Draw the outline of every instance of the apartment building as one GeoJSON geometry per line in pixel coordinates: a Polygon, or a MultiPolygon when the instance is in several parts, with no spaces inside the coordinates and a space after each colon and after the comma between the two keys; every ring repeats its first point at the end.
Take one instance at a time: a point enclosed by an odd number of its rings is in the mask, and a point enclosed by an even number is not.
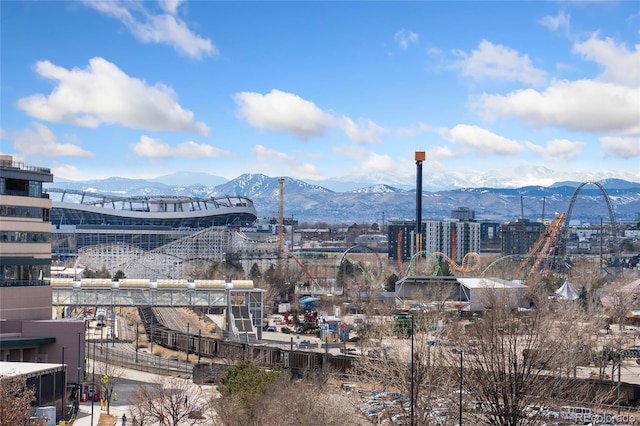
{"type": "MultiPolygon", "coordinates": [[[[20,370],[20,363],[49,363],[66,366],[67,382],[80,382],[84,377],[84,347],[85,329],[83,320],[56,319],[52,305],[52,290],[49,284],[51,264],[51,228],[50,215],[52,204],[42,189],[43,183],[54,181],[50,169],[29,166],[14,161],[12,156],[1,155],[0,160],[0,360],[3,371],[20,370]]],[[[59,418],[63,403],[62,392],[59,388],[49,399],[39,399],[39,403],[57,406],[59,418]]]]}

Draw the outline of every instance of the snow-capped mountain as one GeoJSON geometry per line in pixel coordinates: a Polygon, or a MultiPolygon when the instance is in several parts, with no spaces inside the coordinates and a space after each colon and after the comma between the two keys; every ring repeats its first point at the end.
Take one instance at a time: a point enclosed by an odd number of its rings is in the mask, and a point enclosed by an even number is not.
{"type": "MultiPolygon", "coordinates": [[[[637,221],[640,213],[640,184],[620,179],[607,179],[594,184],[584,184],[579,181],[565,181],[544,186],[500,187],[471,187],[433,191],[423,189],[423,219],[442,219],[451,217],[451,211],[463,206],[475,211],[477,220],[516,220],[522,217],[532,220],[550,219],[556,212],[566,212],[578,187],[582,186],[576,196],[571,217],[573,221],[597,223],[602,219],[609,221],[608,207],[600,187],[605,189],[618,221],[637,221]]],[[[300,222],[367,223],[379,222],[383,215],[388,220],[415,219],[415,186],[408,189],[382,184],[340,192],[284,176],[283,198],[284,216],[292,216],[300,222]]],[[[202,197],[240,195],[252,198],[260,216],[277,216],[279,208],[279,178],[258,174],[244,174],[234,179],[218,185],[206,185],[194,182],[190,184],[170,185],[152,180],[117,178],[79,182],[59,180],[45,187],[84,190],[116,195],[180,195],[202,197]]]]}

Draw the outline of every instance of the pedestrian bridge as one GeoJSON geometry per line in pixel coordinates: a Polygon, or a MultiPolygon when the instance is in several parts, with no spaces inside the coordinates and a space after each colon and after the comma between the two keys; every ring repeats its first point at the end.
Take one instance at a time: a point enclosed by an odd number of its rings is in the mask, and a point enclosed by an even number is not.
{"type": "Polygon", "coordinates": [[[146,279],[123,279],[118,281],[96,278],[79,280],[60,278],[52,278],[50,282],[53,291],[52,304],[56,306],[93,306],[138,307],[144,306],[159,307],[226,307],[231,305],[231,299],[235,297],[243,298],[246,306],[255,307],[262,306],[264,290],[254,288],[252,280],[235,280],[228,282],[221,280],[161,280],[153,281],[146,279]]]}

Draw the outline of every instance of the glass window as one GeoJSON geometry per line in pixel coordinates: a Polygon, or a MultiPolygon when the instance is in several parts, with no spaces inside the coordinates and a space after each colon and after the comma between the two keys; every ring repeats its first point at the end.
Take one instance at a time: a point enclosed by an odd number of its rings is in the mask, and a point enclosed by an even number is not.
{"type": "Polygon", "coordinates": [[[38,181],[29,181],[29,196],[32,197],[41,198],[42,196],[42,182],[38,181]]]}

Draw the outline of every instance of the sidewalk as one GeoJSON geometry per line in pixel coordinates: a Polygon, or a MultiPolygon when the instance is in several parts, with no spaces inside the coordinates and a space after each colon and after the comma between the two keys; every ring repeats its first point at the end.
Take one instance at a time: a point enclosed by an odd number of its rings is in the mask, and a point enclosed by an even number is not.
{"type": "Polygon", "coordinates": [[[93,410],[91,401],[81,402],[76,419],[71,425],[76,426],[121,426],[121,418],[124,413],[127,417],[127,426],[131,425],[132,416],[129,407],[129,401],[133,393],[137,390],[140,385],[157,382],[164,377],[140,371],[125,369],[120,379],[120,383],[114,388],[118,396],[118,400],[112,399],[108,416],[106,409],[100,410],[100,402],[93,402],[93,410]]]}
{"type": "Polygon", "coordinates": [[[80,404],[78,415],[76,419],[72,424],[75,426],[120,426],[122,414],[126,414],[129,420],[130,417],[128,405],[111,405],[109,415],[106,414],[106,410],[100,411],[100,402],[93,402],[93,417],[92,414],[91,402],[84,402],[80,404]]]}

